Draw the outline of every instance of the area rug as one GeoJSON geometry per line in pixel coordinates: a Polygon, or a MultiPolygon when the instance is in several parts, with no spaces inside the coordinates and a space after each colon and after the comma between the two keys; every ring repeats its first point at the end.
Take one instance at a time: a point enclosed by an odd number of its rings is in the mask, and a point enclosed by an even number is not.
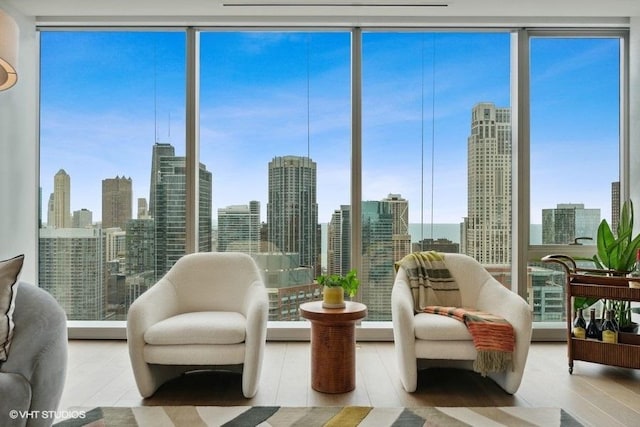
{"type": "Polygon", "coordinates": [[[555,426],[571,427],[583,425],[564,410],[557,408],[505,407],[430,407],[396,408],[352,406],[342,407],[323,407],[233,406],[229,407],[213,406],[149,406],[147,407],[102,407],[85,410],[66,411],[69,418],[55,424],[56,427],[100,427],[104,426],[147,427],[205,427],[216,426],[239,427],[317,427],[380,427],[391,426],[404,427],[423,426],[446,427],[479,426],[515,426],[519,427],[538,426],[550,427],[555,426]]]}

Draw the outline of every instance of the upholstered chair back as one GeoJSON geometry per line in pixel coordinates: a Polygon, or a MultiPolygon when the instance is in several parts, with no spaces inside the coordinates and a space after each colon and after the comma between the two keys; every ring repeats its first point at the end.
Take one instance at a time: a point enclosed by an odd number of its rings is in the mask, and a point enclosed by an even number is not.
{"type": "Polygon", "coordinates": [[[446,265],[450,272],[457,282],[460,289],[462,306],[465,307],[472,307],[480,309],[483,304],[481,300],[482,290],[487,282],[495,280],[482,265],[472,258],[460,254],[450,253],[444,254],[446,265]]]}
{"type": "Polygon", "coordinates": [[[252,286],[261,280],[260,273],[253,259],[248,255],[243,253],[227,252],[221,253],[197,253],[182,257],[160,281],[169,281],[175,290],[179,312],[214,311],[234,311],[246,314],[244,305],[245,299],[245,294],[251,291],[252,286]]]}

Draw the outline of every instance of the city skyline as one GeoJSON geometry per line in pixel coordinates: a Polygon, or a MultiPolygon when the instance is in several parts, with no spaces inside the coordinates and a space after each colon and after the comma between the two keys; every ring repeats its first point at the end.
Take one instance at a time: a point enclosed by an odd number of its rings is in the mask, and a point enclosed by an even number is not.
{"type": "MultiPolygon", "coordinates": [[[[140,216],[132,218],[131,178],[102,179],[102,199],[107,211],[115,213],[107,227],[70,228],[70,212],[71,177],[61,168],[55,175],[56,188],[50,197],[50,217],[55,219],[53,226],[45,226],[40,231],[39,250],[41,257],[39,268],[42,286],[56,296],[71,319],[123,319],[131,302],[152,285],[186,253],[186,193],[187,163],[185,157],[175,155],[175,148],[166,142],[152,145],[150,159],[151,211],[147,212],[144,199],[138,201],[140,216]]],[[[298,320],[297,304],[320,297],[314,279],[325,270],[328,274],[344,274],[346,268],[351,268],[351,208],[346,204],[335,210],[324,237],[318,220],[316,198],[317,183],[316,178],[317,163],[310,157],[290,156],[273,157],[269,163],[267,223],[259,224],[260,204],[256,201],[217,210],[222,223],[214,237],[212,221],[212,174],[202,162],[198,167],[198,252],[237,250],[248,252],[257,262],[268,285],[271,320],[298,320]]],[[[436,249],[458,250],[480,260],[504,286],[510,286],[511,236],[511,110],[488,103],[479,103],[474,106],[469,126],[468,150],[470,154],[468,164],[469,187],[475,189],[468,198],[469,215],[459,227],[461,246],[440,236],[420,241],[436,249]]],[[[368,307],[370,320],[386,321],[392,316],[390,305],[394,263],[412,250],[408,211],[410,202],[399,193],[390,193],[381,200],[361,202],[362,241],[359,277],[366,284],[358,296],[368,307]]],[[[537,319],[562,320],[563,306],[551,302],[557,300],[558,287],[543,280],[550,272],[545,269],[532,275],[528,298],[537,319]]],[[[544,237],[564,241],[584,231],[583,205],[558,204],[553,217],[568,219],[543,227],[544,237]]],[[[589,217],[592,228],[598,224],[599,209],[591,209],[589,217]]]]}
{"type": "MultiPolygon", "coordinates": [[[[435,239],[441,238],[445,238],[460,244],[459,238],[460,238],[459,228],[463,222],[455,223],[433,223],[435,224],[409,222],[408,227],[411,238],[411,242],[415,243],[419,241],[423,232],[425,238],[429,238],[431,233],[430,229],[432,225],[438,230],[446,229],[446,231],[434,232],[435,239]],[[421,233],[420,228],[424,229],[421,233]]],[[[531,224],[532,240],[531,244],[542,244],[542,228],[543,222],[536,224],[531,224]]],[[[261,204],[257,201],[246,201],[246,203],[226,206],[218,209],[218,211],[232,211],[238,207],[249,208],[250,204],[255,203],[261,204]]],[[[85,208],[77,209],[73,206],[71,206],[72,213],[76,214],[82,211],[92,218],[93,212],[85,208]]],[[[142,212],[142,216],[134,215],[133,218],[144,219],[150,217],[150,213],[147,209],[137,210],[138,214],[142,212]]],[[[399,193],[389,193],[376,200],[363,200],[363,202],[380,201],[393,196],[403,196],[399,193]]],[[[218,226],[217,215],[212,215],[212,221],[213,229],[217,230],[218,226]]],[[[346,204],[334,209],[334,213],[340,210],[343,206],[350,210],[350,205],[346,204]]],[[[585,205],[582,203],[561,203],[555,205],[585,205]]],[[[102,225],[100,221],[93,220],[91,223],[93,226],[102,225]]],[[[331,220],[327,222],[318,222],[321,226],[328,226],[331,220]]],[[[137,203],[143,201],[148,203],[147,198],[138,198],[137,203]]],[[[541,214],[548,209],[556,209],[552,206],[542,209],[541,214]]],[[[42,227],[52,227],[52,225],[47,225],[45,220],[42,227]]],[[[71,181],[71,192],[72,194],[73,181],[71,181]]],[[[262,221],[261,224],[266,224],[266,221],[262,221]]],[[[586,244],[592,244],[589,242],[583,242],[586,244]]],[[[616,182],[610,184],[613,185],[618,183],[616,182]]],[[[603,215],[600,219],[605,219],[603,215]]],[[[53,213],[52,209],[49,213],[53,213]]]]}
{"type": "MultiPolygon", "coordinates": [[[[258,32],[202,33],[200,161],[207,164],[219,185],[212,210],[256,200],[266,207],[266,180],[258,182],[268,160],[277,155],[310,155],[318,164],[318,206],[320,223],[328,223],[335,208],[350,201],[348,191],[350,130],[349,33],[258,32]]],[[[466,216],[466,142],[471,105],[483,101],[510,106],[509,33],[464,34],[365,33],[363,43],[363,200],[376,200],[393,191],[410,200],[409,222],[458,223],[466,216]],[[420,147],[426,148],[424,178],[420,178],[420,147]],[[416,182],[424,180],[424,191],[416,182]]],[[[63,167],[75,180],[71,203],[75,209],[90,209],[99,222],[98,179],[116,176],[132,177],[134,198],[148,197],[148,164],[138,162],[149,143],[172,142],[179,154],[184,151],[184,37],[183,33],[57,32],[42,32],[41,186],[45,195],[52,192],[50,176],[63,167]],[[75,69],[72,87],[64,80],[70,69],[75,69]]],[[[541,210],[559,203],[581,203],[602,210],[603,217],[609,218],[608,185],[618,177],[597,177],[590,173],[597,165],[600,170],[617,172],[617,152],[601,148],[618,141],[617,126],[617,93],[603,76],[617,73],[618,59],[608,47],[617,40],[559,41],[536,40],[532,47],[532,144],[531,223],[541,224],[541,210]],[[552,184],[569,169],[576,184],[569,190],[552,184]],[[571,88],[588,89],[588,100],[568,92],[571,88]],[[566,159],[580,157],[580,164],[567,169],[566,159]],[[580,146],[581,156],[575,156],[575,148],[580,146]]]]}

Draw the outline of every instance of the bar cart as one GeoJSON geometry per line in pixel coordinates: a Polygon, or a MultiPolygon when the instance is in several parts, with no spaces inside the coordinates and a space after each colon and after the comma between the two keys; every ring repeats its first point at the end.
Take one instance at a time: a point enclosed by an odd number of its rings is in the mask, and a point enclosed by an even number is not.
{"type": "Polygon", "coordinates": [[[567,283],[565,291],[568,314],[567,319],[567,341],[569,373],[573,373],[574,360],[584,361],[627,368],[640,369],[640,335],[634,334],[620,334],[619,342],[614,344],[597,341],[574,338],[572,332],[573,298],[577,296],[629,301],[640,301],[640,289],[629,287],[629,277],[607,276],[605,271],[596,269],[582,268],[578,267],[574,259],[566,255],[552,254],[542,258],[542,262],[551,262],[561,264],[565,270],[567,283]]]}

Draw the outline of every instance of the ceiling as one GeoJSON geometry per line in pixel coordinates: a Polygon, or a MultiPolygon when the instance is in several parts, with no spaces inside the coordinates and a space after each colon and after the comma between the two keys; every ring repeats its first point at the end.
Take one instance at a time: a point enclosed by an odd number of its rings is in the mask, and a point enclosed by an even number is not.
{"type": "Polygon", "coordinates": [[[148,22],[167,21],[193,22],[204,21],[260,21],[277,20],[293,22],[303,21],[342,22],[352,24],[390,20],[398,21],[425,20],[433,19],[439,21],[486,18],[497,19],[519,17],[524,18],[537,17],[542,21],[563,18],[586,18],[592,19],[640,17],[640,0],[414,0],[0,0],[0,7],[3,3],[27,16],[35,16],[38,22],[61,22],[66,21],[90,22],[95,20],[148,22]]]}

